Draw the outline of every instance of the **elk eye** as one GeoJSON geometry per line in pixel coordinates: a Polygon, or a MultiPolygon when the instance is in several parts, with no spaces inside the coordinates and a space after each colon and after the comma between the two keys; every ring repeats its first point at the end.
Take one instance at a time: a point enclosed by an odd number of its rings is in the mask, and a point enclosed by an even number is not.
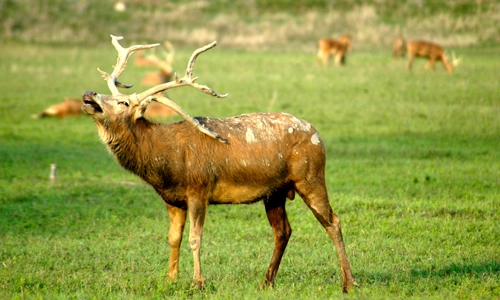
{"type": "Polygon", "coordinates": [[[129,105],[129,103],[125,101],[120,101],[117,103],[124,105],[128,107],[129,105]]]}

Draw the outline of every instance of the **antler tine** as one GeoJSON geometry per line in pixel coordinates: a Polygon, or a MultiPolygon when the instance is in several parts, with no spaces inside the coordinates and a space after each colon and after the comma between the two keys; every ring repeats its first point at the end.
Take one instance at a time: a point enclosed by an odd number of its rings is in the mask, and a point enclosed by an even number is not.
{"type": "Polygon", "coordinates": [[[207,94],[214,96],[218,98],[222,98],[227,97],[228,94],[219,94],[207,86],[195,83],[197,77],[192,77],[193,72],[194,64],[198,55],[216,46],[217,42],[215,41],[211,43],[194,51],[188,63],[185,76],[179,79],[175,74],[175,80],[173,81],[158,85],[143,92],[137,95],[138,102],[145,99],[150,96],[169,89],[182,86],[188,85],[193,87],[207,94]]]}
{"type": "Polygon", "coordinates": [[[122,36],[118,36],[110,35],[112,39],[112,43],[118,53],[117,62],[112,73],[110,74],[99,69],[98,70],[101,74],[104,79],[107,83],[109,88],[113,95],[120,94],[118,87],[130,88],[134,85],[130,85],[122,84],[117,80],[121,73],[124,71],[129,57],[134,51],[144,49],[149,49],[155,47],[159,45],[158,43],[154,44],[144,45],[135,45],[127,48],[123,48],[118,41],[124,38],[122,36]]]}
{"type": "MultiPolygon", "coordinates": [[[[216,46],[217,44],[217,42],[215,40],[214,42],[198,49],[194,51],[188,63],[186,71],[185,76],[186,77],[190,79],[192,78],[193,71],[195,62],[199,54],[200,54],[216,46]]],[[[195,78],[193,81],[196,80],[195,78]]]]}

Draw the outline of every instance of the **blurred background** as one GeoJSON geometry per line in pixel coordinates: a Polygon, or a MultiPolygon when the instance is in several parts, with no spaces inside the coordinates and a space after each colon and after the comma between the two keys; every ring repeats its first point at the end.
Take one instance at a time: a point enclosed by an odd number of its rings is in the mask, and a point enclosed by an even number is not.
{"type": "Polygon", "coordinates": [[[0,0],[0,40],[14,40],[26,42],[75,44],[84,43],[90,45],[109,42],[109,33],[126,36],[128,40],[143,42],[159,41],[167,39],[177,46],[188,45],[198,45],[217,40],[226,47],[261,49],[276,48],[314,52],[319,38],[337,36],[344,33],[352,34],[357,49],[380,48],[390,46],[395,36],[401,35],[408,39],[417,38],[438,41],[442,46],[467,47],[500,42],[500,2],[493,0],[325,0],[177,0],[170,1],[157,0],[0,0]]]}

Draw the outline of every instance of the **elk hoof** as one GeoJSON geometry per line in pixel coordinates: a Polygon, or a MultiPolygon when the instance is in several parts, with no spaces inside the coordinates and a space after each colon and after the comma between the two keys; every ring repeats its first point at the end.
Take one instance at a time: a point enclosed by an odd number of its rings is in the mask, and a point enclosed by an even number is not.
{"type": "Polygon", "coordinates": [[[205,286],[204,287],[204,282],[202,281],[194,281],[192,285],[192,287],[200,290],[204,290],[205,286]]]}
{"type": "Polygon", "coordinates": [[[342,291],[347,294],[348,292],[352,290],[356,287],[356,288],[360,288],[359,287],[358,283],[354,280],[351,281],[351,282],[347,284],[342,286],[342,291]]]}
{"type": "Polygon", "coordinates": [[[274,285],[274,283],[269,281],[266,279],[261,285],[259,289],[262,290],[268,289],[268,288],[272,289],[274,285]]]}

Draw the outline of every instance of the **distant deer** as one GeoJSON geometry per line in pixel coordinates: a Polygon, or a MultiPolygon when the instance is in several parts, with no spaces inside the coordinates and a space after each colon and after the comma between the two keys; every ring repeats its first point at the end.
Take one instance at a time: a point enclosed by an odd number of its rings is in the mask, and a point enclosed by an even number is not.
{"type": "Polygon", "coordinates": [[[319,40],[318,45],[317,59],[321,61],[323,65],[327,65],[330,55],[334,55],[335,59],[334,60],[336,65],[345,65],[346,61],[346,55],[347,51],[352,49],[352,37],[346,33],[337,39],[325,38],[319,40]]]}
{"type": "Polygon", "coordinates": [[[407,42],[408,61],[407,66],[408,70],[411,70],[413,61],[415,57],[422,57],[428,59],[428,61],[425,66],[426,71],[430,65],[434,71],[435,69],[435,62],[440,60],[445,69],[450,73],[452,72],[454,67],[458,65],[460,59],[455,58],[454,54],[452,54],[452,61],[448,62],[447,56],[441,47],[437,44],[431,42],[419,40],[415,40],[407,42]]]}
{"type": "Polygon", "coordinates": [[[32,116],[34,118],[50,117],[54,117],[65,118],[69,116],[80,115],[82,112],[82,104],[83,104],[82,100],[78,99],[71,98],[65,97],[65,99],[63,102],[50,106],[39,113],[32,116]]]}
{"type": "Polygon", "coordinates": [[[392,55],[394,59],[397,59],[404,56],[406,52],[406,42],[404,38],[403,37],[399,37],[393,40],[393,48],[392,55]]]}
{"type": "Polygon", "coordinates": [[[140,66],[151,66],[158,67],[159,71],[155,72],[151,72],[146,74],[141,81],[141,85],[148,86],[153,86],[161,84],[167,82],[171,80],[174,72],[173,67],[174,52],[174,48],[172,44],[167,41],[164,45],[169,51],[164,53],[166,59],[162,59],[153,54],[144,57],[143,51],[138,51],[136,55],[135,65],[140,66]]]}
{"type": "Polygon", "coordinates": [[[122,166],[138,176],[153,187],[166,203],[170,221],[168,237],[171,248],[168,279],[175,280],[177,276],[181,241],[187,215],[190,220],[189,244],[194,258],[194,286],[204,288],[204,280],[201,269],[200,254],[203,230],[208,204],[246,204],[263,200],[267,216],[274,233],[274,250],[262,287],[273,285],[284,252],[292,232],[285,209],[286,199],[292,200],[297,192],[325,229],[335,245],[339,259],[342,278],[342,291],[346,292],[356,285],[346,253],[339,218],[330,207],[325,180],[325,149],[317,131],[310,123],[285,113],[253,113],[223,119],[215,118],[191,118],[178,105],[161,94],[166,89],[188,85],[216,97],[224,97],[208,87],[197,84],[192,76],[195,61],[199,54],[215,46],[216,42],[196,50],[191,57],[184,77],[151,88],[138,94],[126,95],[119,92],[118,87],[131,87],[118,82],[118,76],[124,71],[129,55],[134,51],[153,47],[159,44],[131,46],[125,49],[118,42],[122,37],[112,36],[112,42],[119,54],[118,60],[111,75],[100,70],[112,93],[111,96],[88,91],[83,94],[83,110],[93,118],[101,139],[122,166]],[[181,113],[186,121],[170,124],[155,124],[143,118],[144,111],[150,101],[158,101],[181,113]]]}

